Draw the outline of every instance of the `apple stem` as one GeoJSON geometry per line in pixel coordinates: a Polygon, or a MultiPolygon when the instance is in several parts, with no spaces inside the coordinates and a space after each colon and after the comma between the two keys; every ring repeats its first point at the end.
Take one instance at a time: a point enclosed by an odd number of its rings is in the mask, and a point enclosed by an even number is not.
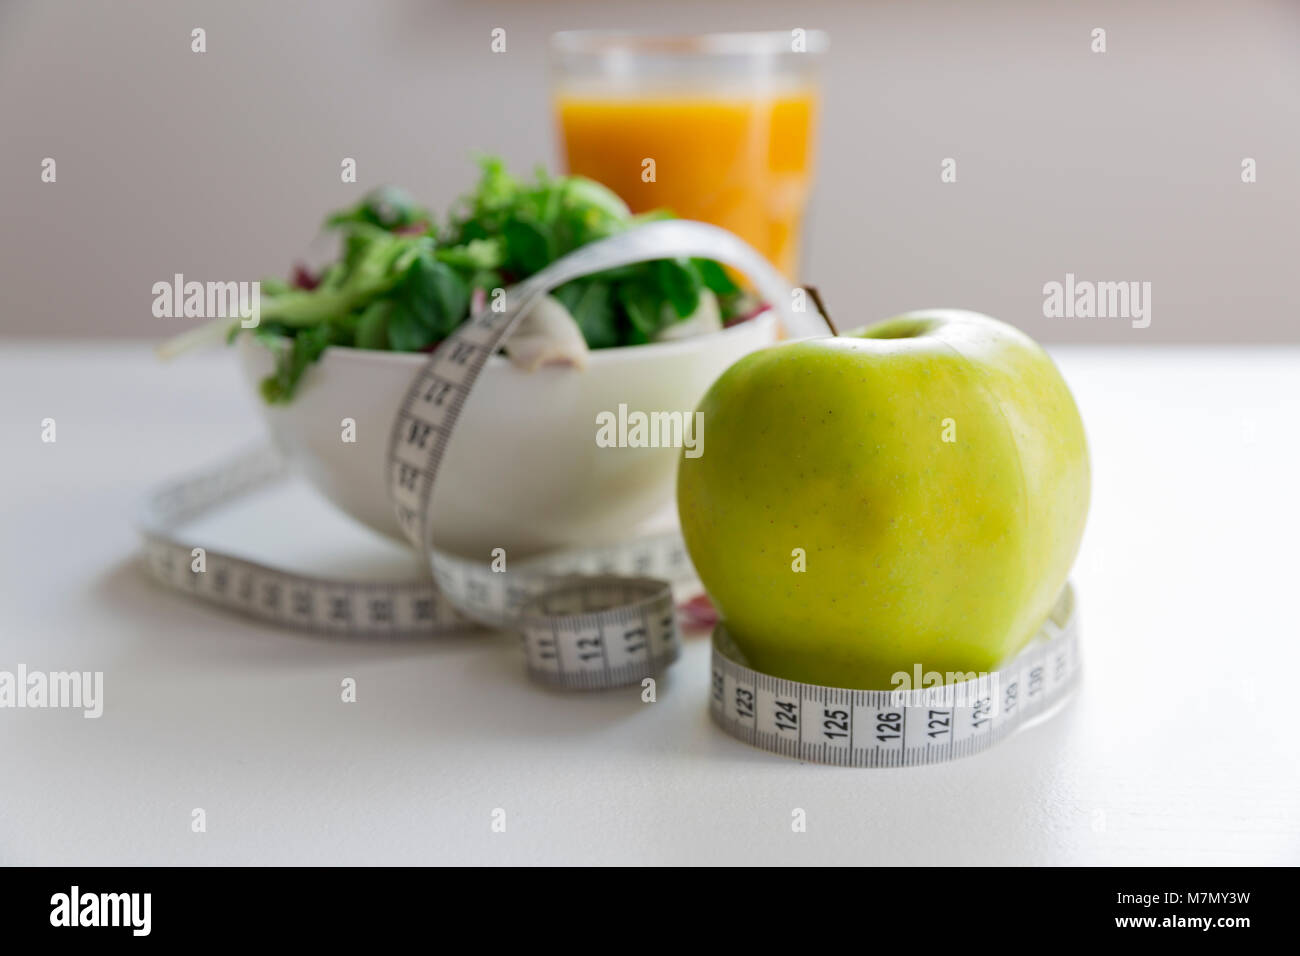
{"type": "Polygon", "coordinates": [[[812,299],[820,315],[830,329],[833,336],[839,336],[839,332],[836,326],[832,320],[816,287],[810,286],[803,286],[804,289],[812,299]]]}

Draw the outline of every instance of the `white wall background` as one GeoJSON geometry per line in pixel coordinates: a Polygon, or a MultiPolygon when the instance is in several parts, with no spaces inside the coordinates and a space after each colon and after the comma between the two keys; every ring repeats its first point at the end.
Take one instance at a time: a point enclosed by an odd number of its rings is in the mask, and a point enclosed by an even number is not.
{"type": "Polygon", "coordinates": [[[805,279],[821,286],[842,328],[922,305],[961,305],[1000,315],[1046,341],[1300,341],[1300,225],[1300,4],[1271,0],[1225,2],[744,2],[417,2],[413,0],[193,0],[189,2],[10,0],[0,8],[0,332],[30,335],[163,336],[178,326],[150,315],[151,284],[180,271],[193,278],[236,279],[283,273],[304,251],[325,211],[384,181],[399,182],[439,207],[469,184],[471,150],[497,151],[521,166],[557,159],[544,76],[546,36],[560,28],[615,26],[665,30],[826,28],[833,41],[805,279]],[[1090,279],[1152,282],[1153,324],[1139,331],[1123,321],[1044,319],[1041,286],[1070,272],[1090,279]],[[361,184],[339,183],[339,161],[358,158],[361,184]],[[958,183],[941,185],[938,164],[947,155],[958,160],[958,183]],[[489,52],[489,30],[508,30],[508,54],[489,52]],[[190,29],[207,29],[208,53],[190,53],[190,29]],[[1108,53],[1090,53],[1090,30],[1108,31],[1108,53]],[[40,162],[57,158],[58,183],[40,183],[40,162]],[[1259,182],[1240,182],[1241,159],[1257,159],[1259,182]]]}

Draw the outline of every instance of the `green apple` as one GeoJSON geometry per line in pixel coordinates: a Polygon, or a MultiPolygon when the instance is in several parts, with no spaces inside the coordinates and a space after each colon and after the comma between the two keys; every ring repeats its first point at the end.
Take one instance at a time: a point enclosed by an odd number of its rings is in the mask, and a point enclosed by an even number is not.
{"type": "Polygon", "coordinates": [[[899,671],[959,674],[992,670],[1020,650],[1040,628],[1064,584],[1083,533],[1090,492],[1088,451],[1078,409],[1058,370],[1037,343],[1009,325],[970,311],[937,310],[911,313],[842,336],[784,343],[744,357],[716,381],[701,403],[705,454],[680,460],[677,493],[683,534],[699,576],[750,665],[773,676],[847,688],[891,688],[899,671]]]}

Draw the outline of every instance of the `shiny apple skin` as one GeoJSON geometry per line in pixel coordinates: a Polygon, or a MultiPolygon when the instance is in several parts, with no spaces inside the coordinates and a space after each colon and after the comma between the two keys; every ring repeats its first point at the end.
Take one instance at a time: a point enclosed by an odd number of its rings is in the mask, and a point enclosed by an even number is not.
{"type": "Polygon", "coordinates": [[[962,675],[993,670],[1023,648],[1041,626],[1065,582],[1082,538],[1090,496],[1089,456],[1082,421],[1070,391],[1053,362],[1033,340],[1007,324],[970,311],[932,310],[911,313],[841,336],[779,344],[741,359],[717,380],[703,399],[704,454],[680,460],[677,503],[685,540],[697,572],[750,665],[773,676],[845,688],[892,688],[900,671],[962,675]]]}

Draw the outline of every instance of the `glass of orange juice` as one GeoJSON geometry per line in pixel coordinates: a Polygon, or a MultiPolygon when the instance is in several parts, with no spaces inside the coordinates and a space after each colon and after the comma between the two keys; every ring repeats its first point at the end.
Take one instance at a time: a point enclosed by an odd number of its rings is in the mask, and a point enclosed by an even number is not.
{"type": "Polygon", "coordinates": [[[798,277],[800,233],[811,182],[821,67],[827,42],[820,31],[661,36],[603,31],[573,31],[554,34],[551,45],[553,94],[568,172],[593,178],[614,190],[636,213],[666,207],[678,217],[719,224],[749,242],[792,281],[798,277]]]}

